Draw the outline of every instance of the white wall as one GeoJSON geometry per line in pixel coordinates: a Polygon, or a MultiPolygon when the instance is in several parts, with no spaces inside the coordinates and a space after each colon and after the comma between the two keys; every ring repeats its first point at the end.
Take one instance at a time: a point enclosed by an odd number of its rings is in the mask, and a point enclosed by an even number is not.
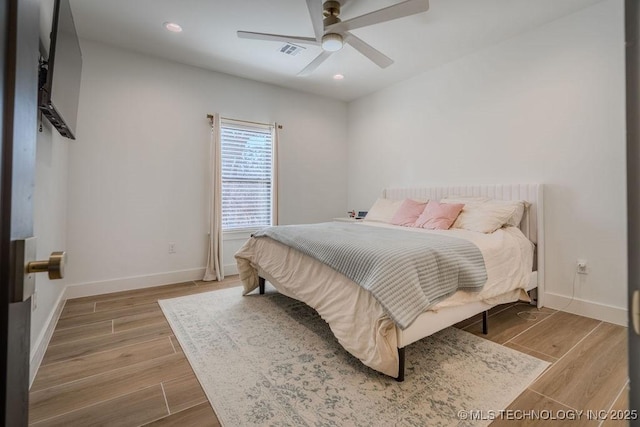
{"type": "MultiPolygon", "coordinates": [[[[42,132],[37,132],[36,169],[34,196],[34,234],[37,238],[37,260],[47,260],[52,252],[66,250],[67,171],[69,140],[61,137],[43,117],[42,132]]],[[[66,279],[50,281],[46,274],[36,274],[36,292],[32,300],[31,333],[31,380],[42,358],[63,302],[66,279]]],[[[52,0],[42,0],[40,9],[41,17],[41,34],[49,35],[53,5],[52,0]]]]}
{"type": "MultiPolygon", "coordinates": [[[[37,260],[47,260],[53,251],[64,251],[66,247],[67,173],[68,145],[68,140],[63,138],[45,121],[43,125],[43,133],[38,133],[37,140],[35,189],[34,196],[34,234],[37,238],[37,260]]],[[[42,345],[46,347],[52,330],[48,330],[51,321],[55,322],[62,306],[66,279],[51,281],[46,274],[37,274],[36,279],[36,293],[32,301],[31,336],[32,366],[37,367],[43,354],[42,345]]]]}
{"type": "Polygon", "coordinates": [[[362,209],[369,207],[384,187],[439,184],[502,183],[540,182],[545,184],[545,222],[548,305],[562,308],[571,296],[576,259],[588,259],[590,275],[578,277],[575,296],[582,304],[575,303],[568,309],[617,322],[625,322],[626,296],[626,227],[625,114],[623,0],[609,0],[584,10],[351,103],[348,107],[349,171],[349,208],[362,209]]]}
{"type": "MultiPolygon", "coordinates": [[[[83,71],[76,142],[69,148],[69,178],[67,247],[69,256],[68,279],[72,296],[201,277],[205,265],[208,226],[207,213],[208,163],[210,132],[207,113],[218,112],[227,117],[262,122],[279,121],[284,127],[280,134],[280,222],[284,224],[325,221],[344,213],[346,202],[346,103],[136,54],[92,42],[82,41],[83,71]],[[169,242],[176,243],[177,254],[168,254],[169,242]]],[[[238,242],[226,242],[225,249],[227,262],[233,263],[232,254],[238,242]]]]}

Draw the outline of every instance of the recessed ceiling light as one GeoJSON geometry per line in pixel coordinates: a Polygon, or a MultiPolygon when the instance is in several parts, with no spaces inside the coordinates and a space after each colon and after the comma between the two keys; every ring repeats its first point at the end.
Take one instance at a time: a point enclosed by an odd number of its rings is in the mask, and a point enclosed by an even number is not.
{"type": "Polygon", "coordinates": [[[344,79],[344,75],[340,74],[335,74],[333,77],[334,80],[342,80],[344,79]]]}
{"type": "Polygon", "coordinates": [[[179,25],[175,23],[171,22],[164,22],[163,25],[165,29],[171,32],[179,33],[182,32],[182,27],[179,25]]]}

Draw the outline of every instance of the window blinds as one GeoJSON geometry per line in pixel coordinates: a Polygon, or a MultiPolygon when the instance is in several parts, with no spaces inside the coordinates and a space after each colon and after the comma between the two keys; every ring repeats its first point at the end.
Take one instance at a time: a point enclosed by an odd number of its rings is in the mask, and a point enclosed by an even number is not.
{"type": "Polygon", "coordinates": [[[268,126],[259,126],[237,125],[223,120],[221,127],[222,218],[222,227],[224,231],[235,231],[259,228],[271,225],[272,203],[273,146],[272,129],[268,126]]]}

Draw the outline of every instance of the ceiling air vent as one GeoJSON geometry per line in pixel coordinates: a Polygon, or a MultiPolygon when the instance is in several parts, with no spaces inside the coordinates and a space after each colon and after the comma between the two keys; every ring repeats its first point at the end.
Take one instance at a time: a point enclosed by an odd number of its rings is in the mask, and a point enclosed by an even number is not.
{"type": "Polygon", "coordinates": [[[280,52],[281,52],[287,55],[294,56],[307,49],[306,48],[291,43],[287,43],[280,48],[280,52]]]}

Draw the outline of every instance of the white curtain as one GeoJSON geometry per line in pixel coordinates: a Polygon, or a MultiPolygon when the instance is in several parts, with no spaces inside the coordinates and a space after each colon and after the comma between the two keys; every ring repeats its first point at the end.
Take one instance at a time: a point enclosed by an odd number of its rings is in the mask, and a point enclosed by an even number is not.
{"type": "Polygon", "coordinates": [[[278,174],[278,154],[279,134],[279,130],[281,127],[278,123],[274,123],[273,128],[273,140],[272,163],[272,225],[278,225],[278,174]]]}
{"type": "Polygon", "coordinates": [[[220,171],[222,166],[221,163],[221,148],[220,115],[216,113],[210,118],[211,124],[210,163],[210,188],[209,192],[210,198],[209,209],[210,223],[209,236],[209,244],[206,270],[203,280],[208,281],[216,280],[220,281],[224,279],[223,253],[222,220],[222,180],[220,171]]]}

